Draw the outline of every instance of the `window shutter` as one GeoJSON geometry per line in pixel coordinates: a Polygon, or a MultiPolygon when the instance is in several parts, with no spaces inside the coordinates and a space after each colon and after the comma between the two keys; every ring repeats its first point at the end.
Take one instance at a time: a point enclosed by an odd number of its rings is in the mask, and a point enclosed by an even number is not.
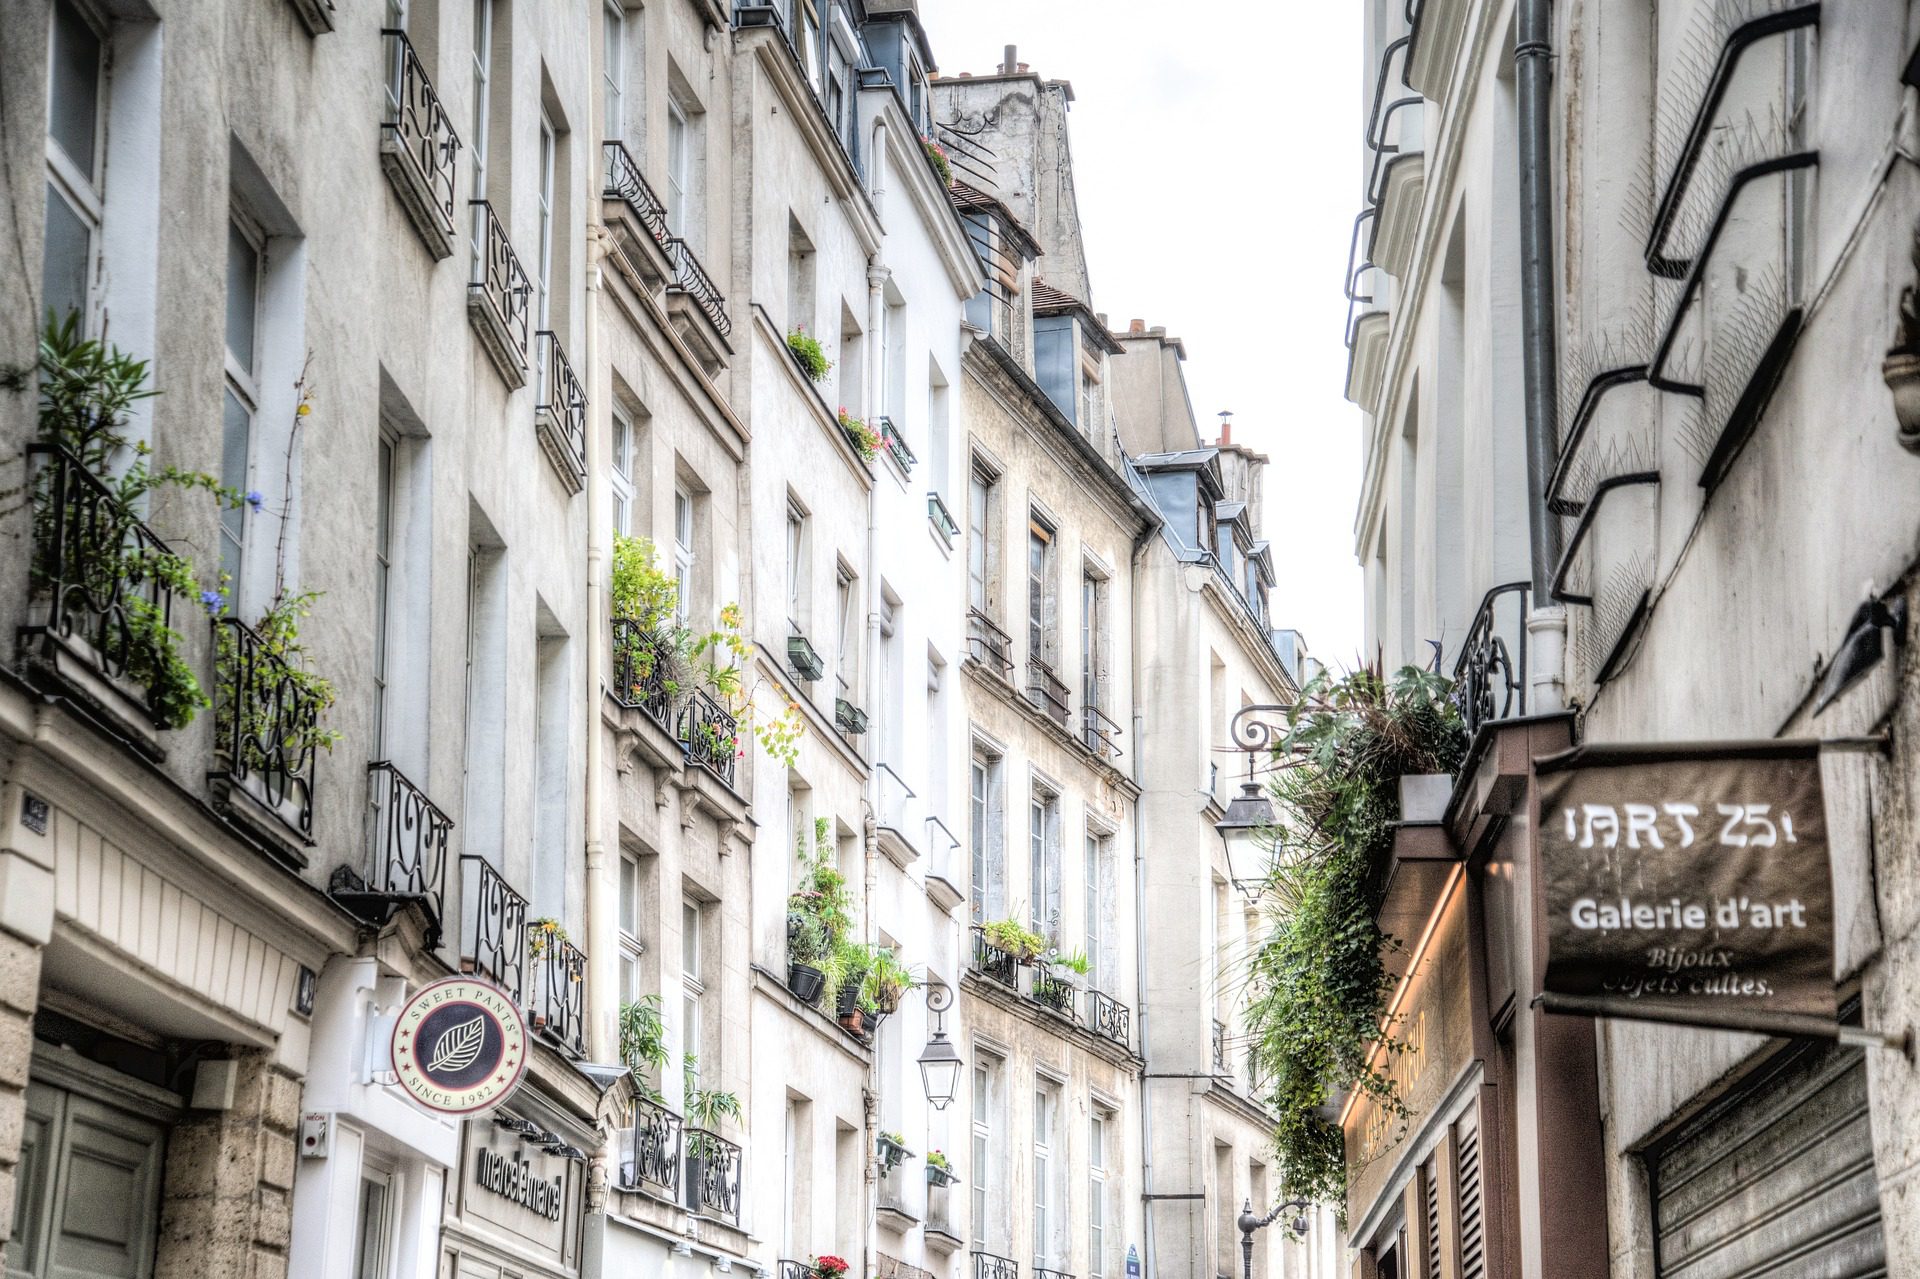
{"type": "Polygon", "coordinates": [[[1441,1258],[1439,1167],[1437,1159],[1430,1159],[1422,1170],[1426,1243],[1425,1254],[1425,1273],[1428,1279],[1441,1279],[1443,1269],[1441,1258]]]}
{"type": "Polygon", "coordinates": [[[1456,1168],[1460,1209],[1460,1279],[1486,1279],[1481,1159],[1476,1118],[1470,1115],[1459,1122],[1456,1133],[1456,1168]]]}

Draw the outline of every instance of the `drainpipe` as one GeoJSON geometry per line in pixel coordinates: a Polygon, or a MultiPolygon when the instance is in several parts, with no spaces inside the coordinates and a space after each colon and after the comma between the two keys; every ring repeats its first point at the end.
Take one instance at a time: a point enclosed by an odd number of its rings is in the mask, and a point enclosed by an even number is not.
{"type": "MultiPolygon", "coordinates": [[[[878,943],[876,902],[878,873],[877,831],[881,775],[875,742],[881,706],[881,617],[883,605],[878,554],[879,482],[869,485],[867,504],[866,586],[867,632],[864,696],[869,715],[868,753],[871,757],[866,788],[866,811],[863,828],[865,887],[865,940],[870,946],[878,943]]],[[[865,1135],[867,1198],[866,1228],[863,1237],[863,1275],[877,1273],[877,1173],[871,1153],[876,1151],[881,1091],[877,1052],[868,1068],[867,1096],[864,1100],[865,1135]]],[[[885,350],[883,289],[891,271],[875,256],[869,259],[867,274],[869,288],[867,328],[871,350],[867,363],[866,414],[871,429],[881,400],[885,350]]]]}
{"type": "MultiPolygon", "coordinates": [[[[585,757],[586,779],[584,806],[586,878],[585,887],[586,945],[588,954],[587,1019],[588,1057],[597,1063],[617,1060],[617,958],[614,937],[616,903],[610,879],[602,828],[604,736],[601,723],[602,671],[608,647],[605,574],[609,492],[605,470],[609,463],[595,416],[590,418],[586,434],[587,490],[586,578],[587,616],[585,651],[587,699],[585,757]]],[[[611,394],[610,377],[598,356],[600,311],[603,297],[602,264],[607,247],[607,232],[597,216],[597,200],[587,225],[586,298],[583,355],[589,378],[589,405],[606,405],[611,394]]],[[[601,186],[601,149],[591,148],[587,174],[591,190],[601,186]]]]}
{"type": "MultiPolygon", "coordinates": [[[[1145,728],[1141,697],[1139,604],[1140,567],[1143,554],[1156,529],[1151,527],[1136,539],[1129,562],[1129,598],[1131,714],[1133,751],[1131,773],[1137,789],[1143,782],[1141,771],[1145,728]]],[[[1133,815],[1136,957],[1136,991],[1141,1056],[1146,1058],[1148,1042],[1148,994],[1147,933],[1142,905],[1146,897],[1144,834],[1139,803],[1135,798],[1133,815]]],[[[1140,1080],[1139,1103],[1142,1140],[1142,1190],[1144,1275],[1149,1279],[1157,1275],[1157,1248],[1154,1215],[1152,1111],[1148,1096],[1148,1079],[1140,1080]]]]}
{"type": "Polygon", "coordinates": [[[1551,581],[1561,554],[1560,526],[1546,505],[1546,490],[1558,450],[1556,325],[1553,228],[1551,0],[1518,0],[1515,55],[1517,86],[1521,264],[1521,312],[1523,349],[1527,493],[1533,610],[1528,626],[1533,672],[1528,707],[1534,714],[1559,708],[1563,701],[1563,661],[1566,613],[1550,599],[1551,581]]]}

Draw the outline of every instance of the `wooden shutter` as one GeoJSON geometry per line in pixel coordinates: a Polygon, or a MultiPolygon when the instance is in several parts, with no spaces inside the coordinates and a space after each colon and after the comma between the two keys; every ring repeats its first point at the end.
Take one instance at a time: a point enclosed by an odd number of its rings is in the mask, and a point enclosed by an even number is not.
{"type": "Polygon", "coordinates": [[[1441,1211],[1439,1166],[1437,1158],[1430,1158],[1422,1169],[1423,1211],[1425,1243],[1424,1256],[1424,1273],[1427,1279],[1441,1279],[1443,1272],[1441,1257],[1441,1211]]]}
{"type": "Polygon", "coordinates": [[[1480,1143],[1476,1116],[1470,1112],[1455,1125],[1456,1173],[1459,1199],[1460,1279],[1486,1279],[1484,1208],[1480,1143]]]}

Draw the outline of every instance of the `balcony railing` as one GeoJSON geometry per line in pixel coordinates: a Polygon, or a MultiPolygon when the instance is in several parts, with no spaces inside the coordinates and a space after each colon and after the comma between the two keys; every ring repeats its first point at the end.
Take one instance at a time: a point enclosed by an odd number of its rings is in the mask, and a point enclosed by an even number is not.
{"type": "Polygon", "coordinates": [[[1035,970],[1030,995],[1033,1001],[1050,1010],[1070,1019],[1074,1018],[1076,989],[1069,980],[1052,975],[1044,966],[1035,970]]]}
{"type": "Polygon", "coordinates": [[[669,290],[685,294],[694,302],[723,338],[731,334],[731,323],[725,308],[725,299],[686,241],[678,236],[669,240],[669,257],[673,264],[674,278],[669,290]]]}
{"type": "Polygon", "coordinates": [[[238,618],[222,617],[214,621],[216,660],[216,767],[209,777],[218,787],[241,790],[252,797],[302,841],[311,842],[321,705],[312,688],[274,651],[265,638],[238,618]]]}
{"type": "Polygon", "coordinates": [[[614,697],[625,705],[639,708],[661,728],[670,733],[673,729],[673,691],[669,678],[668,659],[660,636],[645,629],[636,619],[616,618],[613,622],[613,648],[615,671],[614,697]]]}
{"type": "Polygon", "coordinates": [[[539,355],[536,406],[536,424],[542,445],[571,493],[578,493],[584,486],[586,474],[587,401],[584,390],[554,332],[544,329],[536,335],[539,355]]]}
{"type": "MultiPolygon", "coordinates": [[[[436,931],[444,919],[444,881],[453,821],[391,762],[381,761],[369,764],[370,838],[369,886],[374,892],[397,896],[423,896],[430,900],[436,931]]],[[[431,950],[437,943],[437,935],[428,945],[431,950]]]]}
{"type": "Polygon", "coordinates": [[[975,660],[994,666],[1003,678],[1011,679],[1013,671],[1011,652],[1012,643],[1010,635],[979,610],[970,608],[967,615],[968,634],[967,639],[970,654],[975,660]]]}
{"type": "Polygon", "coordinates": [[[620,1169],[622,1185],[626,1188],[642,1190],[673,1202],[679,1202],[684,1162],[682,1118],[665,1106],[637,1096],[633,1103],[628,1147],[620,1169]]]}
{"type": "Polygon", "coordinates": [[[1089,991],[1089,1013],[1092,1031],[1125,1047],[1130,1047],[1131,1012],[1129,1006],[1096,989],[1089,991]]]}
{"type": "Polygon", "coordinates": [[[171,554],[167,545],[140,521],[131,517],[114,493],[73,454],[51,443],[28,446],[34,506],[34,541],[32,567],[33,624],[22,629],[22,640],[36,637],[62,649],[104,679],[158,727],[177,727],[156,695],[159,680],[169,663],[164,643],[173,624],[174,593],[158,569],[171,554]]]}
{"type": "Polygon", "coordinates": [[[386,101],[381,130],[381,160],[407,214],[437,260],[452,254],[456,231],[456,163],[461,143],[423,65],[403,30],[386,29],[381,32],[386,45],[387,68],[386,101]]]}
{"type": "Polygon", "coordinates": [[[1028,663],[1027,696],[1033,704],[1062,727],[1066,726],[1070,710],[1068,686],[1058,678],[1048,664],[1033,657],[1028,663]]]}
{"type": "Polygon", "coordinates": [[[1218,1020],[1213,1020],[1212,1025],[1212,1050],[1213,1074],[1223,1075],[1227,1072],[1226,1057],[1226,1026],[1218,1020]]]}
{"type": "Polygon", "coordinates": [[[1486,593],[1464,640],[1454,669],[1455,697],[1469,736],[1483,723],[1527,714],[1527,624],[1531,585],[1522,581],[1494,587],[1486,593]]]}
{"type": "Polygon", "coordinates": [[[627,204],[641,224],[664,249],[671,239],[665,206],[645,180],[638,164],[619,140],[608,140],[603,143],[605,170],[603,197],[620,199],[627,204]]]}
{"type": "Polygon", "coordinates": [[[982,975],[1011,989],[1017,989],[1019,963],[1014,954],[991,943],[982,932],[973,933],[972,967],[982,975]]]}
{"type": "Polygon", "coordinates": [[[778,1279],[818,1279],[816,1267],[810,1262],[788,1259],[779,1259],[777,1263],[778,1271],[778,1279]]]}
{"type": "Polygon", "coordinates": [[[688,1181],[686,1207],[697,1213],[717,1217],[738,1226],[741,1204],[742,1151],[740,1147],[705,1130],[690,1127],[687,1131],[687,1159],[688,1181]]]}
{"type": "Polygon", "coordinates": [[[529,904],[483,857],[469,854],[460,856],[463,927],[461,937],[460,972],[487,978],[511,995],[516,1003],[524,1003],[528,947],[526,933],[529,904]]]}
{"type": "Polygon", "coordinates": [[[916,457],[900,431],[888,416],[878,416],[874,421],[880,432],[882,450],[892,456],[904,474],[910,476],[917,461],[916,457]]]}
{"type": "Polygon", "coordinates": [[[686,750],[689,761],[703,767],[728,786],[733,786],[736,760],[739,750],[737,721],[707,692],[695,689],[689,696],[680,713],[678,735],[686,750]]]}
{"type": "Polygon", "coordinates": [[[1034,1279],[1076,1279],[1072,1273],[1040,1266],[1036,1263],[1034,1270],[1034,1279]]]}
{"type": "Polygon", "coordinates": [[[584,981],[586,969],[586,955],[570,942],[548,935],[537,955],[531,955],[536,986],[532,1020],[535,1029],[577,1055],[584,1055],[584,981]]]}
{"type": "Polygon", "coordinates": [[[1018,1263],[1008,1258],[977,1250],[972,1252],[973,1264],[973,1279],[1019,1279],[1019,1268],[1018,1263]]]}
{"type": "Polygon", "coordinates": [[[1082,739],[1088,750],[1103,760],[1110,761],[1119,757],[1122,752],[1118,744],[1122,730],[1119,724],[1113,720],[1089,701],[1082,709],[1082,739]]]}
{"type": "Polygon", "coordinates": [[[503,374],[515,387],[523,384],[529,338],[529,301],[533,286],[491,205],[485,200],[471,201],[475,257],[469,288],[469,306],[490,353],[503,374]]]}

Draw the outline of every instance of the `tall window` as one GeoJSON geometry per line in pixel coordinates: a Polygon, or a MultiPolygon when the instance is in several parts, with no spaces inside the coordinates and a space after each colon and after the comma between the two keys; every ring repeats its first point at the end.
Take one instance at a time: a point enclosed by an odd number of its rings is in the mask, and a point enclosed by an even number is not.
{"type": "Polygon", "coordinates": [[[1035,517],[1030,521],[1029,544],[1029,656],[1031,660],[1052,666],[1054,662],[1053,642],[1054,620],[1052,589],[1052,572],[1055,537],[1054,529],[1035,517]]]}
{"type": "Polygon", "coordinates": [[[393,1171],[370,1157],[363,1162],[357,1213],[353,1279],[385,1279],[390,1272],[392,1223],[393,1171]]]}
{"type": "Polygon", "coordinates": [[[105,49],[102,37],[78,8],[66,0],[55,0],[49,40],[49,96],[46,213],[43,277],[44,304],[58,317],[78,311],[85,331],[94,329],[92,288],[96,279],[103,209],[104,149],[102,141],[106,101],[105,49]]]}
{"type": "MultiPolygon", "coordinates": [[[[251,455],[253,424],[258,401],[257,377],[259,290],[262,271],[263,237],[237,210],[229,221],[226,271],[225,378],[221,480],[226,487],[244,493],[251,490],[251,455]]],[[[221,567],[232,585],[232,602],[237,606],[242,594],[244,554],[249,505],[221,509],[221,567]]]]}
{"type": "Polygon", "coordinates": [[[674,559],[677,588],[677,604],[680,621],[685,623],[690,614],[694,587],[693,575],[695,566],[694,542],[695,509],[693,496],[684,486],[676,485],[674,493],[674,559]]]}
{"type": "Polygon", "coordinates": [[[973,1248],[986,1251],[990,1241],[988,1233],[989,1205],[994,1203],[999,1181],[994,1164],[993,1134],[1000,1130],[997,1113],[996,1085],[1000,1062],[998,1058],[980,1052],[976,1057],[973,1075],[971,1126],[971,1165],[967,1174],[972,1190],[972,1207],[970,1227],[973,1248]]]}
{"type": "MultiPolygon", "coordinates": [[[[543,112],[540,119],[538,169],[537,305],[536,310],[537,330],[551,329],[551,297],[554,224],[553,214],[556,141],[552,124],[543,112]]],[[[548,375],[543,362],[541,398],[546,399],[545,379],[548,375]]]]}
{"type": "Polygon", "coordinates": [[[790,500],[787,513],[787,565],[788,611],[791,625],[804,634],[807,598],[805,589],[807,528],[805,512],[790,500]]]}
{"type": "Polygon", "coordinates": [[[1101,954],[1104,938],[1104,841],[1092,832],[1085,838],[1085,951],[1089,964],[1087,983],[1090,989],[1101,990],[1102,973],[1101,954]]]}
{"type": "Polygon", "coordinates": [[[1103,704],[1100,692],[1102,654],[1101,649],[1101,630],[1104,623],[1102,579],[1090,572],[1083,574],[1081,609],[1081,660],[1084,706],[1092,710],[1101,709],[1103,704]]]}
{"type": "Polygon", "coordinates": [[[624,102],[626,79],[626,57],[625,12],[619,0],[606,0],[603,10],[604,53],[603,58],[603,89],[605,106],[604,139],[611,140],[624,140],[624,102]]]}
{"type": "Polygon", "coordinates": [[[1107,1132],[1109,1117],[1106,1112],[1095,1108],[1090,1119],[1088,1161],[1089,1168],[1088,1219],[1088,1279],[1103,1279],[1107,1272],[1106,1256],[1107,1132]]]}
{"type": "Polygon", "coordinates": [[[631,532],[634,490],[633,467],[634,443],[634,429],[631,417],[624,409],[617,406],[612,411],[611,466],[611,482],[614,524],[614,532],[628,536],[631,532]]]}
{"type": "Polygon", "coordinates": [[[690,183],[691,150],[689,121],[686,111],[679,101],[670,97],[668,103],[667,148],[667,215],[669,226],[675,234],[684,236],[687,232],[687,194],[690,183]]]}
{"type": "MultiPolygon", "coordinates": [[[[471,58],[472,116],[468,137],[468,162],[471,173],[470,199],[477,201],[488,199],[487,172],[489,142],[490,91],[492,44],[492,0],[474,0],[471,58]]],[[[483,279],[485,260],[485,224],[482,210],[474,208],[472,220],[472,279],[483,279]]]]}
{"type": "Polygon", "coordinates": [[[683,899],[682,946],[681,962],[683,991],[682,1001],[683,1053],[687,1075],[697,1083],[701,1073],[698,1058],[702,1043],[702,999],[705,990],[703,962],[702,909],[697,900],[683,899]]]}
{"type": "Polygon", "coordinates": [[[644,949],[640,940],[641,872],[638,858],[623,853],[620,859],[619,925],[620,935],[620,998],[623,1003],[636,1001],[640,996],[640,959],[644,949]]]}
{"type": "Polygon", "coordinates": [[[836,676],[841,696],[851,700],[859,650],[856,579],[843,565],[836,569],[836,676]]]}
{"type": "Polygon", "coordinates": [[[1054,1091],[1049,1087],[1042,1085],[1036,1088],[1034,1099],[1034,1132],[1033,1136],[1034,1184],[1033,1249],[1035,1266],[1052,1268],[1054,1260],[1054,1233],[1057,1227],[1056,1215],[1054,1129],[1054,1091]]]}
{"type": "Polygon", "coordinates": [[[386,725],[392,573],[393,510],[395,499],[395,469],[397,441],[383,426],[379,436],[378,447],[375,537],[375,619],[373,631],[373,720],[373,760],[387,757],[387,734],[386,725]]]}
{"type": "Polygon", "coordinates": [[[970,847],[970,921],[977,926],[986,922],[985,904],[988,868],[989,761],[977,752],[970,763],[969,843],[970,847]]]}
{"type": "Polygon", "coordinates": [[[1029,815],[1031,927],[1033,931],[1043,934],[1053,946],[1059,944],[1061,880],[1059,837],[1059,800],[1056,794],[1035,786],[1029,815]]]}
{"type": "Polygon", "coordinates": [[[971,470],[968,503],[968,543],[969,607],[985,616],[990,616],[988,601],[989,552],[991,534],[989,518],[993,480],[976,466],[971,470]]]}

